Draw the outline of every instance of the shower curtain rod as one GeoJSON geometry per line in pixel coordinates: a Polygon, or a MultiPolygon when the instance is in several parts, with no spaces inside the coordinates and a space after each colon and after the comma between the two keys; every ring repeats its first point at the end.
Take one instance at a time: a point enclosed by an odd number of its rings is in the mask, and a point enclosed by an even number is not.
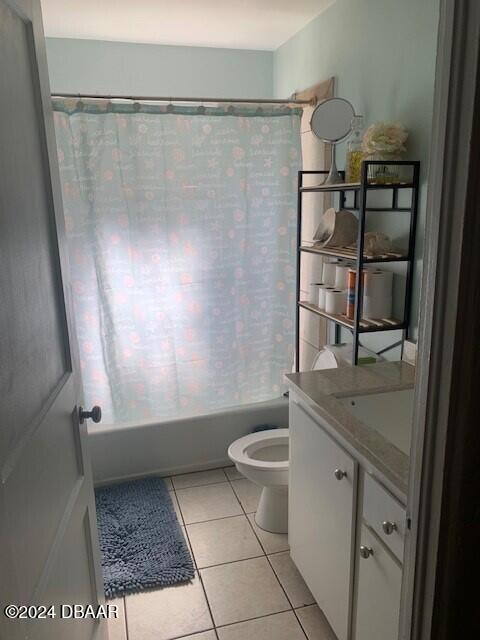
{"type": "Polygon", "coordinates": [[[313,106],[317,103],[315,97],[310,100],[299,100],[294,98],[288,99],[256,99],[234,98],[230,99],[222,98],[223,99],[216,98],[174,97],[130,96],[113,95],[103,96],[91,94],[55,93],[51,98],[69,98],[88,99],[111,100],[128,100],[136,102],[142,101],[149,102],[165,102],[169,103],[176,102],[186,102],[198,104],[204,103],[249,104],[262,104],[309,105],[313,106]]]}

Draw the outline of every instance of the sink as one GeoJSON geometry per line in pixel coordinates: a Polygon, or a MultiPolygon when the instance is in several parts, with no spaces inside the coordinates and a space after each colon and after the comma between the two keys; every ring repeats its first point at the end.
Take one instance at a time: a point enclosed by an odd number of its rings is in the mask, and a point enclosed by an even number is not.
{"type": "Polygon", "coordinates": [[[344,397],[336,399],[355,417],[378,432],[403,452],[409,456],[411,438],[413,414],[413,389],[406,389],[397,391],[344,397]]]}

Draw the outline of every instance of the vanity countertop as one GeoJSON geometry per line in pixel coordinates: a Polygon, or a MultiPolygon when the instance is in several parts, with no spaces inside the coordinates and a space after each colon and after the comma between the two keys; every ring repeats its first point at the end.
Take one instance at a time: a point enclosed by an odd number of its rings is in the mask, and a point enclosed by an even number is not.
{"type": "Polygon", "coordinates": [[[294,392],[309,406],[310,410],[322,417],[342,437],[396,487],[406,497],[408,484],[409,456],[398,448],[380,433],[362,422],[346,409],[339,399],[345,396],[396,391],[414,387],[415,368],[404,362],[383,362],[369,365],[340,367],[336,369],[330,369],[297,373],[286,375],[290,389],[294,392]]]}

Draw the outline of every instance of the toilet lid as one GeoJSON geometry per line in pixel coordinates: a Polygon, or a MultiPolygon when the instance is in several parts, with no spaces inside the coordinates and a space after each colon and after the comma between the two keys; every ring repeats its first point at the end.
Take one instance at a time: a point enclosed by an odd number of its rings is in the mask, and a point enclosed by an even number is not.
{"type": "Polygon", "coordinates": [[[288,468],[289,461],[288,459],[277,461],[259,459],[261,449],[265,449],[279,446],[288,446],[289,442],[289,429],[271,429],[273,430],[263,431],[247,435],[237,440],[231,444],[228,450],[229,458],[236,463],[251,465],[257,468],[274,469],[283,469],[288,468]]]}

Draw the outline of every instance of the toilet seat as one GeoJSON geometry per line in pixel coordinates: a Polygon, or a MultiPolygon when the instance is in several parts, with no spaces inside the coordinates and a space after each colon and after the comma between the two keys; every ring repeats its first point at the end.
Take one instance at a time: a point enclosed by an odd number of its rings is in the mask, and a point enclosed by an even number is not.
{"type": "Polygon", "coordinates": [[[271,429],[273,430],[263,431],[247,435],[237,440],[231,444],[228,450],[228,454],[231,460],[236,463],[246,465],[258,469],[282,471],[288,469],[289,464],[288,455],[289,429],[271,429]],[[287,455],[285,460],[274,460],[262,459],[261,454],[262,449],[270,450],[274,447],[285,447],[287,455]]]}
{"type": "Polygon", "coordinates": [[[262,488],[258,506],[255,516],[255,522],[260,528],[273,533],[286,533],[288,528],[288,516],[289,434],[289,429],[272,429],[247,435],[233,442],[228,449],[228,455],[241,474],[262,488]]]}

